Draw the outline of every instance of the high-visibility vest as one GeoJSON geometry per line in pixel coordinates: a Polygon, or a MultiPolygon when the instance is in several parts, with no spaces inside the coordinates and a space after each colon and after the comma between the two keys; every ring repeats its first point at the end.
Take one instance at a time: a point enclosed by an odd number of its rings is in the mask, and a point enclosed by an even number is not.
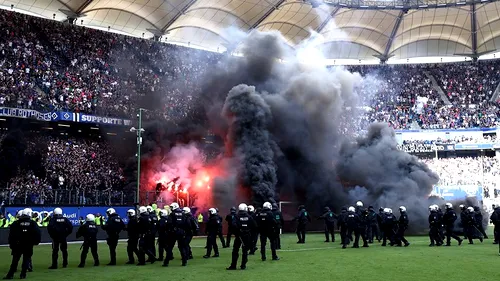
{"type": "Polygon", "coordinates": [[[101,225],[101,221],[103,221],[102,218],[103,217],[95,217],[95,224],[97,225],[101,225]]]}
{"type": "Polygon", "coordinates": [[[198,223],[202,223],[203,221],[203,215],[200,213],[198,216],[198,223]]]}
{"type": "Polygon", "coordinates": [[[43,219],[42,224],[43,227],[47,227],[50,221],[50,217],[48,215],[47,217],[43,219]]]}

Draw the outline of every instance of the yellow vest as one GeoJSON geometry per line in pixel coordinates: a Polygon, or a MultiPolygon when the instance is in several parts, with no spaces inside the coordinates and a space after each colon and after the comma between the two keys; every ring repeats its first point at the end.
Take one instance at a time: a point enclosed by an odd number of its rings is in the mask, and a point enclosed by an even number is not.
{"type": "Polygon", "coordinates": [[[201,223],[203,222],[203,215],[200,213],[198,216],[198,222],[201,223]]]}

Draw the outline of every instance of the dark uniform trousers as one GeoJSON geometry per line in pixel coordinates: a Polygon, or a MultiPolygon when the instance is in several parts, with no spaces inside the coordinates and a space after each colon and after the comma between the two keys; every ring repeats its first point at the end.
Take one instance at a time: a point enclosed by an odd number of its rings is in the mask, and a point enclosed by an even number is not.
{"type": "Polygon", "coordinates": [[[116,250],[118,243],[119,237],[117,236],[112,236],[107,238],[107,243],[109,247],[110,255],[110,262],[112,263],[116,263],[116,250]]]}
{"type": "Polygon", "coordinates": [[[53,265],[57,265],[58,261],[58,254],[59,250],[61,250],[63,259],[63,266],[68,264],[68,260],[67,243],[66,239],[60,239],[56,240],[53,240],[52,247],[52,263],[53,265]]]}
{"type": "Polygon", "coordinates": [[[33,246],[28,246],[30,247],[20,247],[12,250],[12,261],[10,269],[7,275],[8,276],[13,276],[13,275],[16,271],[21,257],[23,257],[22,264],[21,275],[25,275],[29,268],[31,262],[31,258],[33,254],[33,246]]]}
{"type": "Polygon", "coordinates": [[[180,233],[176,233],[172,234],[172,239],[169,239],[166,257],[164,261],[163,265],[168,265],[170,260],[173,259],[173,249],[175,245],[176,241],[180,253],[181,255],[182,262],[184,265],[187,261],[187,257],[188,258],[186,253],[187,251],[185,234],[182,232],[178,232],[180,233]]]}
{"type": "Polygon", "coordinates": [[[209,233],[207,237],[207,255],[210,255],[213,248],[215,254],[218,255],[219,253],[219,251],[216,239],[218,234],[216,233],[209,233]]]}
{"type": "Polygon", "coordinates": [[[326,241],[330,241],[330,234],[331,236],[331,241],[334,242],[335,242],[334,225],[335,224],[325,224],[324,230],[326,241]]]}
{"type": "Polygon", "coordinates": [[[245,269],[248,259],[248,253],[250,249],[252,246],[252,238],[251,234],[247,234],[247,235],[236,236],[233,245],[232,256],[232,260],[231,267],[236,267],[239,256],[239,252],[240,246],[242,249],[242,256],[241,267],[245,269]]]}
{"type": "Polygon", "coordinates": [[[269,238],[272,255],[273,258],[277,257],[276,250],[276,239],[274,236],[274,231],[271,231],[268,233],[261,232],[260,234],[261,252],[261,257],[262,259],[266,259],[266,243],[269,238]]]}
{"type": "Polygon", "coordinates": [[[138,256],[139,264],[144,264],[145,262],[145,256],[147,255],[149,260],[154,260],[155,258],[154,253],[153,255],[152,249],[148,246],[150,246],[149,242],[151,238],[147,236],[149,236],[150,235],[145,235],[145,236],[139,239],[139,254],[138,256]]]}
{"type": "Polygon", "coordinates": [[[83,265],[84,265],[86,260],[89,249],[90,248],[91,253],[93,257],[94,261],[95,264],[99,264],[99,258],[97,248],[97,240],[91,240],[89,241],[84,241],[83,246],[82,244],[81,260],[80,264],[83,265]]]}
{"type": "Polygon", "coordinates": [[[135,262],[134,254],[138,257],[139,257],[138,244],[138,238],[134,237],[132,237],[128,239],[127,244],[127,253],[129,261],[130,262],[135,262]]]}

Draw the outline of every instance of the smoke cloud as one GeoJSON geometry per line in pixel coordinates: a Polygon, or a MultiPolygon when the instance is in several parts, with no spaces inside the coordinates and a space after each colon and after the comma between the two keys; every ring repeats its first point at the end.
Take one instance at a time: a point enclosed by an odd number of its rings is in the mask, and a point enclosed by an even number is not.
{"type": "Polygon", "coordinates": [[[258,205],[263,202],[283,199],[297,201],[305,204],[313,211],[319,211],[327,205],[337,210],[358,200],[363,200],[366,204],[396,208],[404,204],[412,217],[423,225],[427,216],[428,195],[439,178],[415,157],[398,150],[392,129],[385,124],[370,124],[366,135],[358,139],[351,139],[344,133],[349,129],[350,120],[358,118],[356,109],[360,104],[356,89],[362,86],[364,81],[359,74],[349,72],[342,68],[329,69],[318,63],[308,64],[303,62],[309,56],[316,59],[319,55],[317,49],[302,45],[293,50],[279,32],[264,32],[254,31],[242,38],[240,32],[236,37],[240,39],[239,51],[244,55],[237,58],[229,56],[221,62],[208,78],[203,90],[204,98],[213,102],[207,103],[206,112],[210,112],[211,124],[221,124],[222,120],[213,112],[221,112],[227,119],[217,128],[223,128],[221,135],[226,141],[226,157],[235,157],[242,164],[238,171],[239,183],[233,187],[235,191],[240,187],[250,187],[253,192],[252,201],[258,205]]]}

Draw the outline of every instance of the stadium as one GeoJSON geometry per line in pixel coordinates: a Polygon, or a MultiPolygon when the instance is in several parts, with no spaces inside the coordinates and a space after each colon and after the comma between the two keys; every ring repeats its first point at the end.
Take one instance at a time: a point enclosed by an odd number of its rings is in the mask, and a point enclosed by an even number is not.
{"type": "MultiPolygon", "coordinates": [[[[155,280],[164,276],[174,280],[218,280],[225,278],[244,280],[305,280],[328,279],[359,280],[421,280],[433,278],[496,280],[495,260],[500,253],[490,217],[500,203],[500,65],[499,56],[500,4],[492,0],[438,0],[434,1],[390,0],[363,1],[341,0],[0,0],[0,246],[1,274],[7,273],[15,248],[9,249],[9,229],[21,209],[32,208],[31,220],[41,229],[41,244],[33,248],[32,269],[26,277],[33,280],[78,279],[122,280],[127,279],[155,280]],[[127,230],[120,231],[116,266],[104,266],[109,257],[104,228],[97,233],[101,266],[95,267],[77,268],[82,242],[74,235],[89,213],[101,219],[112,207],[127,225],[132,218],[126,211],[142,212],[140,206],[151,206],[158,219],[163,211],[170,213],[172,201],[189,208],[201,229],[191,243],[194,258],[181,268],[179,252],[174,248],[174,258],[167,269],[157,263],[140,267],[127,265],[127,230]],[[275,203],[283,215],[280,261],[262,261],[258,253],[249,256],[247,271],[228,272],[224,269],[231,263],[231,249],[220,249],[220,257],[204,259],[212,207],[224,217],[243,201],[260,209],[265,201],[275,203]],[[325,243],[323,213],[326,206],[338,215],[343,207],[355,206],[357,200],[375,208],[392,208],[397,218],[399,206],[407,206],[409,219],[407,247],[382,247],[379,240],[362,249],[342,249],[340,222],[335,220],[336,243],[325,243]],[[435,204],[444,209],[449,201],[459,217],[455,225],[460,237],[469,235],[460,216],[459,204],[479,208],[476,212],[482,219],[475,229],[488,227],[478,243],[458,246],[454,240],[450,247],[427,247],[434,227],[429,226],[429,206],[435,204]],[[49,271],[52,239],[46,225],[58,206],[75,229],[68,238],[69,267],[49,271]],[[307,225],[307,243],[296,243],[297,207],[304,204],[312,219],[307,225]]],[[[222,221],[224,234],[230,230],[227,221],[222,221]]]]}

